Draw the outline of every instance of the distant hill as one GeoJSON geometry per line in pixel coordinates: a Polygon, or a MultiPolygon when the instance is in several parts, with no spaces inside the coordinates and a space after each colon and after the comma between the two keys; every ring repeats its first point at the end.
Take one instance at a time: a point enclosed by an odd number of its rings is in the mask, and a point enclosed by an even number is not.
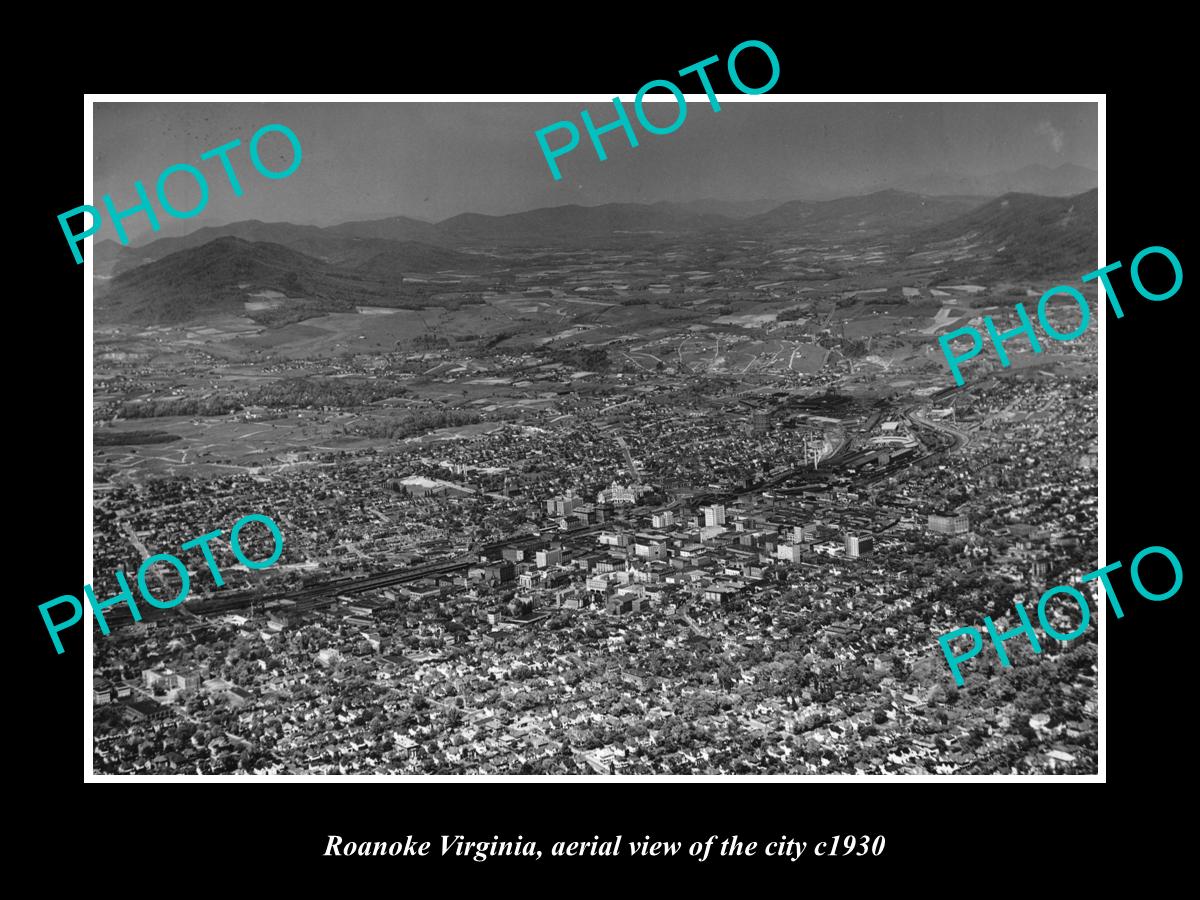
{"type": "Polygon", "coordinates": [[[786,201],[779,199],[765,199],[742,201],[712,199],[696,200],[669,204],[683,211],[695,214],[723,216],[732,219],[741,219],[765,213],[779,206],[786,201]]]}
{"type": "Polygon", "coordinates": [[[1098,215],[1098,191],[1093,189],[1074,196],[1063,198],[1014,193],[1005,195],[954,219],[926,229],[914,236],[913,252],[968,251],[970,259],[961,261],[954,268],[967,272],[989,271],[997,277],[1026,277],[1090,271],[1096,267],[1098,215]]]}
{"type": "Polygon", "coordinates": [[[269,223],[256,220],[248,220],[227,225],[201,228],[186,235],[159,239],[138,247],[122,248],[119,258],[113,268],[113,273],[121,273],[185,249],[198,247],[220,238],[235,237],[247,241],[273,243],[287,246],[309,239],[319,239],[323,230],[316,226],[304,226],[285,223],[269,223]]]}
{"type": "Polygon", "coordinates": [[[397,241],[418,241],[428,244],[440,242],[442,235],[433,224],[402,216],[397,216],[384,219],[343,223],[323,229],[328,233],[353,237],[397,241]]]}
{"type": "Polygon", "coordinates": [[[111,274],[114,266],[125,248],[117,242],[111,239],[102,239],[91,244],[89,248],[85,247],[85,254],[89,251],[93,257],[93,271],[95,275],[106,276],[111,274]]]}
{"type": "Polygon", "coordinates": [[[869,194],[824,201],[797,200],[785,203],[768,212],[744,220],[740,224],[746,227],[773,230],[791,230],[815,233],[827,237],[836,237],[840,235],[881,233],[901,234],[949,220],[979,205],[982,201],[971,198],[930,197],[903,191],[885,190],[869,194]]]}
{"type": "MultiPolygon", "coordinates": [[[[370,241],[353,257],[353,265],[356,270],[389,278],[396,278],[411,274],[429,274],[441,272],[483,272],[507,266],[505,262],[480,254],[466,253],[413,241],[370,241]]],[[[351,264],[351,258],[347,257],[347,265],[351,264]]]]}
{"type": "MultiPolygon", "coordinates": [[[[395,275],[432,274],[443,271],[468,272],[488,271],[502,264],[496,259],[482,254],[461,252],[442,246],[436,246],[417,241],[404,241],[333,234],[327,231],[315,236],[310,236],[286,244],[289,248],[336,266],[357,270],[380,257],[386,257],[390,262],[383,268],[395,275]]],[[[381,271],[380,263],[376,262],[371,270],[381,271]]]]}
{"type": "Polygon", "coordinates": [[[904,182],[898,186],[904,189],[928,195],[958,195],[997,196],[1007,193],[1024,193],[1058,197],[1076,195],[1098,187],[1098,174],[1095,170],[1073,164],[1064,164],[1054,168],[1034,164],[1014,171],[987,175],[972,175],[949,173],[937,173],[904,182]]]}
{"type": "Polygon", "coordinates": [[[161,239],[137,248],[123,248],[114,244],[116,261],[109,265],[113,273],[122,273],[185,249],[198,247],[223,237],[235,237],[246,241],[276,244],[329,263],[354,267],[381,254],[390,252],[397,257],[396,270],[406,272],[430,272],[446,269],[477,271],[489,267],[482,257],[473,257],[445,249],[440,257],[431,243],[446,243],[445,237],[432,225],[401,217],[373,222],[353,222],[331,227],[301,226],[252,220],[215,227],[202,228],[185,236],[161,239]],[[404,234],[421,234],[426,240],[418,241],[404,234]]]}
{"type": "Polygon", "coordinates": [[[680,205],[662,202],[653,204],[614,203],[595,206],[565,205],[500,216],[492,216],[469,213],[447,219],[436,226],[440,232],[460,244],[489,245],[497,244],[539,246],[595,239],[636,239],[656,235],[679,235],[718,227],[731,223],[729,218],[711,213],[689,211],[680,205]]]}
{"type": "Polygon", "coordinates": [[[272,291],[291,299],[284,302],[323,310],[348,309],[355,303],[384,303],[392,293],[380,279],[366,279],[275,243],[246,241],[235,237],[220,237],[199,247],[189,247],[114,277],[96,296],[96,321],[135,322],[139,324],[174,324],[216,314],[244,314],[244,304],[251,294],[272,291]]]}

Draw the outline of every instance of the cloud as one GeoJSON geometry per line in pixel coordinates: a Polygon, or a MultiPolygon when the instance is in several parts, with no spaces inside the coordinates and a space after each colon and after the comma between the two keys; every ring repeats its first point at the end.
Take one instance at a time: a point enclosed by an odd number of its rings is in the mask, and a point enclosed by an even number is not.
{"type": "Polygon", "coordinates": [[[1043,120],[1035,127],[1035,133],[1049,137],[1051,146],[1055,153],[1061,153],[1063,149],[1065,136],[1064,132],[1060,129],[1051,124],[1048,120],[1043,120]]]}

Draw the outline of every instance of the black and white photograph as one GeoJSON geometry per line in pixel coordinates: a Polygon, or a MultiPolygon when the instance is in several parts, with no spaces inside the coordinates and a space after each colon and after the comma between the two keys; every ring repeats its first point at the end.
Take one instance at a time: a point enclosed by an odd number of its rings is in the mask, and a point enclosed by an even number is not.
{"type": "MultiPolygon", "coordinates": [[[[611,99],[97,100],[92,107],[90,217],[65,220],[62,256],[79,251],[91,301],[91,594],[78,593],[89,656],[91,777],[104,780],[208,778],[349,780],[356,776],[885,778],[932,781],[967,776],[1100,776],[1100,626],[1116,618],[1095,571],[1106,563],[1099,541],[1099,323],[1109,307],[1099,279],[1103,183],[1103,138],[1097,99],[812,100],[720,88],[720,110],[689,84],[684,117],[670,92],[622,96],[626,127],[611,99]]],[[[1171,288],[1171,261],[1159,253],[1140,262],[1147,291],[1171,288]]],[[[1146,558],[1144,582],[1160,594],[1170,587],[1170,563],[1146,558]]],[[[1130,259],[1112,277],[1126,306],[1148,305],[1129,284],[1130,259]]]]}

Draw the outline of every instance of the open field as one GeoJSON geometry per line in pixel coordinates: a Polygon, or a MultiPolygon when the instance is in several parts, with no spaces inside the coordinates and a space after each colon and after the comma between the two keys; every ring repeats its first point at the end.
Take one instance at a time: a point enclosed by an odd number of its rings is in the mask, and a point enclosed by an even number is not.
{"type": "MultiPolygon", "coordinates": [[[[988,277],[965,277],[956,251],[914,252],[867,229],[858,237],[844,234],[836,240],[784,232],[716,244],[679,238],[616,250],[512,251],[499,277],[426,275],[405,280],[428,290],[478,291],[443,295],[454,301],[412,310],[362,302],[349,311],[318,312],[288,324],[265,325],[244,315],[216,314],[182,325],[103,325],[97,330],[95,407],[103,415],[95,453],[97,465],[123,478],[138,473],[266,472],[303,464],[310,453],[387,447],[394,441],[364,435],[406,430],[412,416],[454,413],[477,421],[406,438],[424,440],[465,437],[505,421],[570,414],[570,404],[613,391],[615,378],[653,377],[754,379],[779,378],[782,384],[902,378],[942,366],[936,335],[983,314],[1009,310],[1013,301],[1044,288],[1036,282],[996,282],[988,277]],[[221,416],[121,420],[121,403],[177,398],[252,397],[258,388],[284,378],[341,378],[386,378],[396,384],[398,397],[343,410],[246,408],[221,416]],[[130,443],[139,431],[178,436],[162,443],[130,443]]],[[[290,294],[268,289],[248,292],[246,309],[289,304],[290,294]]],[[[1045,358],[1023,359],[1017,365],[1044,365],[1045,358]]]]}

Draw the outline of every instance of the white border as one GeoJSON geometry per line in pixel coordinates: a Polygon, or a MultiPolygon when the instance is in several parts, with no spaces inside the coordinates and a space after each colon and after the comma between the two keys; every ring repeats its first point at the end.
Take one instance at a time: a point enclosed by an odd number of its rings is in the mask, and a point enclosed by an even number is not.
{"type": "MultiPolygon", "coordinates": [[[[329,782],[352,783],[388,781],[431,782],[588,782],[619,783],[672,782],[696,783],[751,782],[904,782],[927,783],[954,782],[1106,782],[1106,709],[1105,702],[1106,604],[1098,601],[1098,772],[1093,775],[847,775],[705,775],[357,775],[118,775],[93,773],[92,673],[93,632],[90,609],[84,620],[83,686],[84,726],[84,783],[128,782],[329,782]]],[[[615,98],[605,94],[120,94],[84,95],[84,198],[93,198],[93,105],[98,102],[216,102],[239,103],[301,102],[307,103],[388,102],[457,103],[609,103],[615,98]]],[[[770,94],[759,95],[717,94],[718,102],[889,103],[951,103],[1061,102],[1097,104],[1098,237],[1097,269],[1106,263],[1106,94],[770,94]]],[[[83,263],[84,285],[84,584],[92,584],[92,517],[93,255],[88,252],[83,263]]],[[[1106,557],[1106,457],[1105,434],[1106,336],[1104,304],[1097,300],[1099,385],[1098,390],[1098,569],[1106,557]]],[[[704,103],[709,98],[704,94],[684,94],[688,103],[704,103]]],[[[644,97],[650,102],[675,102],[671,95],[644,97]]]]}

